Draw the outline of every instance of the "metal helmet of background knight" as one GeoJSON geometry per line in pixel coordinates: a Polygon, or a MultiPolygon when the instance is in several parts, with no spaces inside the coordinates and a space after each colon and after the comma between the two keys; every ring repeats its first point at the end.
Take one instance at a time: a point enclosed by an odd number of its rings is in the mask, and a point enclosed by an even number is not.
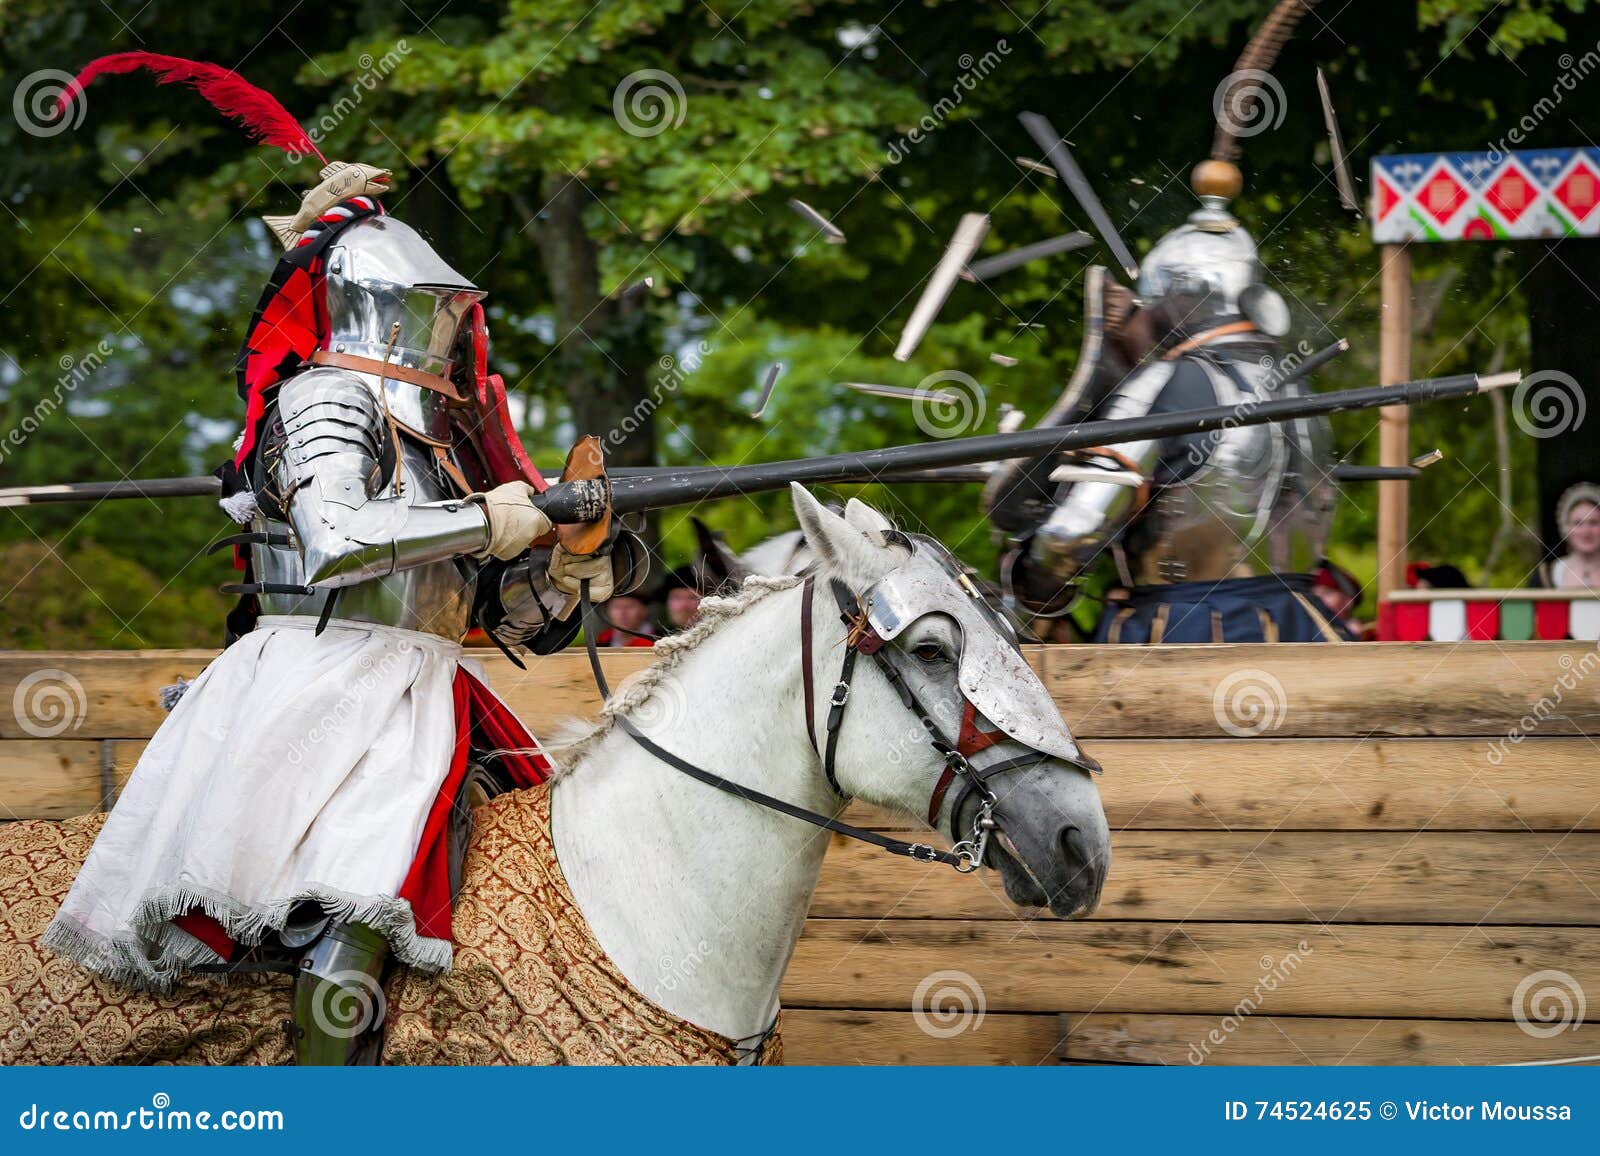
{"type": "Polygon", "coordinates": [[[1197,209],[1186,224],[1163,236],[1140,263],[1137,290],[1147,303],[1176,296],[1206,297],[1208,314],[1240,316],[1244,311],[1241,300],[1248,288],[1261,282],[1263,271],[1257,248],[1249,233],[1217,203],[1197,209]]]}

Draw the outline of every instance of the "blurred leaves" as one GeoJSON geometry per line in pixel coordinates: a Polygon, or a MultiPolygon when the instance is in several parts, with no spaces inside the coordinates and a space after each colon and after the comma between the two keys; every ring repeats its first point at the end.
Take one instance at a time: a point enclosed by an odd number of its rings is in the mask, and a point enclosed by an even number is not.
{"type": "MultiPolygon", "coordinates": [[[[921,439],[910,406],[841,389],[849,379],[908,385],[956,369],[983,383],[988,432],[1005,402],[1038,417],[1078,356],[1081,269],[1106,258],[1096,248],[1027,266],[985,285],[961,284],[909,365],[889,357],[899,330],[961,212],[992,214],[985,256],[1085,224],[1053,179],[1020,171],[1010,158],[1034,153],[1014,114],[1040,110],[1062,131],[1137,254],[1193,209],[1186,175],[1211,142],[1211,100],[1268,0],[1059,0],[1019,4],[638,0],[455,0],[438,13],[371,2],[297,9],[255,0],[208,8],[157,0],[117,19],[97,0],[12,0],[0,10],[0,75],[11,90],[40,68],[73,70],[100,53],[144,47],[232,64],[298,114],[329,156],[391,166],[398,180],[386,208],[424,231],[450,262],[487,287],[496,361],[525,407],[529,449],[553,466],[572,437],[572,396],[614,371],[641,397],[660,381],[656,362],[706,342],[709,354],[665,394],[655,417],[657,453],[664,462],[772,460],[921,439]],[[559,300],[540,243],[549,189],[572,176],[582,183],[581,231],[596,248],[600,296],[653,275],[644,310],[597,331],[579,356],[556,320],[606,314],[604,302],[559,300]],[[845,230],[849,244],[828,246],[785,203],[798,195],[845,230]],[[772,362],[787,366],[767,415],[748,417],[772,362]],[[1020,359],[1011,369],[990,362],[994,350],[1020,359]]],[[[0,485],[202,472],[224,456],[241,415],[230,368],[252,306],[278,254],[253,215],[294,207],[317,167],[248,144],[192,93],[116,76],[96,82],[77,130],[42,137],[1,116],[0,285],[0,485]],[[103,340],[112,350],[18,446],[6,440],[103,340]]],[[[1377,263],[1366,225],[1340,211],[1330,182],[1312,67],[1327,69],[1359,183],[1374,152],[1488,147],[1600,39],[1587,0],[1425,0],[1417,6],[1355,0],[1314,10],[1278,60],[1287,113],[1280,127],[1244,141],[1247,189],[1238,207],[1313,347],[1347,335],[1355,349],[1321,376],[1322,389],[1372,383],[1377,377],[1377,263]]],[[[227,562],[201,551],[230,527],[206,501],[0,511],[2,645],[214,645],[227,562]]],[[[1416,377],[1484,367],[1502,347],[1508,368],[1526,363],[1525,269],[1509,245],[1418,246],[1416,377]]],[[[1449,455],[1413,487],[1414,555],[1477,565],[1499,520],[1493,426],[1485,403],[1417,409],[1412,443],[1449,455]]],[[[921,486],[865,491],[912,525],[933,530],[983,568],[994,555],[970,488],[921,486]]],[[[698,512],[741,548],[790,523],[783,496],[728,501],[698,512]]],[[[1339,515],[1336,557],[1370,576],[1375,490],[1353,487],[1339,515]]],[[[1513,503],[1532,525],[1534,444],[1512,431],[1513,503]]],[[[1376,460],[1375,415],[1355,414],[1335,423],[1341,449],[1355,462],[1376,460]]],[[[1593,137],[1573,121],[1593,100],[1570,99],[1528,144],[1572,145],[1593,137]]],[[[687,513],[660,519],[670,560],[688,552],[687,513]]],[[[1515,582],[1532,561],[1524,547],[1494,577],[1515,582]]]]}

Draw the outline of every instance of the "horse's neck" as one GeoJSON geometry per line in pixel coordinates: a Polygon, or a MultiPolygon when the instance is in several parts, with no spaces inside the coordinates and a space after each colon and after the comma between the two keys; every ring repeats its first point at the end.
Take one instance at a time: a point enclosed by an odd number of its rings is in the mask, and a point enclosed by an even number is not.
{"type": "MultiPolygon", "coordinates": [[[[603,948],[635,988],[661,1007],[697,1025],[739,1040],[763,1032],[777,1013],[779,985],[800,931],[827,844],[826,833],[693,780],[653,757],[615,727],[555,786],[553,824],[557,855],[577,901],[603,948]]],[[[794,803],[830,813],[837,808],[806,737],[799,655],[799,591],[792,589],[766,596],[691,650],[652,697],[629,716],[659,746],[699,766],[794,803]]]]}

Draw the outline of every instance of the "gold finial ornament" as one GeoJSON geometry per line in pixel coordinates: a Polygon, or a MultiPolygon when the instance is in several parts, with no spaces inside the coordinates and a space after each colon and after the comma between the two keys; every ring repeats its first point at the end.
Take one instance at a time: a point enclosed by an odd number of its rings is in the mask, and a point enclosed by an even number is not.
{"type": "Polygon", "coordinates": [[[1226,200],[1233,200],[1242,190],[1242,173],[1237,165],[1228,160],[1208,159],[1198,163],[1191,172],[1191,186],[1195,193],[1202,197],[1216,197],[1226,200]]]}

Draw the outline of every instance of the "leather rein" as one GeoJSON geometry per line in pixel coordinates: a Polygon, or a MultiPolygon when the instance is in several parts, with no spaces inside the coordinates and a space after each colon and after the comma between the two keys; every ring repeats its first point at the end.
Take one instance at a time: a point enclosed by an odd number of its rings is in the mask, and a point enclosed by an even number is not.
{"type": "MultiPolygon", "coordinates": [[[[1039,761],[1037,754],[1004,761],[978,775],[966,756],[1002,738],[979,735],[971,725],[973,708],[968,704],[961,738],[951,744],[884,652],[885,642],[873,630],[859,601],[838,579],[830,579],[830,587],[848,631],[840,675],[830,695],[824,742],[819,746],[815,730],[815,702],[812,629],[815,577],[807,574],[802,591],[801,646],[807,734],[821,758],[829,785],[841,799],[848,798],[837,784],[835,760],[844,713],[850,697],[857,658],[863,653],[872,658],[908,707],[915,712],[946,765],[930,798],[930,824],[934,824],[950,784],[959,779],[963,786],[952,808],[952,829],[966,795],[976,790],[982,800],[968,835],[947,852],[924,843],[909,843],[852,825],[732,781],[667,751],[641,732],[624,713],[613,716],[624,732],[652,756],[698,781],[746,801],[894,854],[924,862],[940,862],[967,874],[982,865],[991,833],[998,827],[992,813],[998,801],[983,779],[1010,768],[1039,761]],[[969,728],[978,739],[967,738],[969,728]]],[[[594,639],[603,620],[589,598],[588,580],[583,581],[580,598],[586,648],[594,680],[603,698],[611,698],[594,639]]]]}

